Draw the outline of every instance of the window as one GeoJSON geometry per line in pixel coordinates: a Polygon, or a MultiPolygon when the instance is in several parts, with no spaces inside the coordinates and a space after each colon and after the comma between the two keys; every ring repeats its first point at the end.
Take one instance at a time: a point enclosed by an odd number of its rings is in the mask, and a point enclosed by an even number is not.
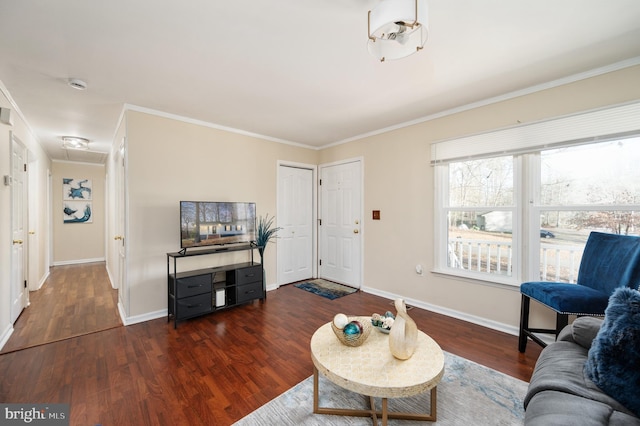
{"type": "Polygon", "coordinates": [[[493,274],[512,276],[512,232],[515,209],[514,196],[514,163],[512,155],[494,158],[455,162],[448,165],[448,179],[449,183],[448,206],[444,208],[448,222],[447,231],[447,267],[493,274]]]}
{"type": "Polygon", "coordinates": [[[582,251],[589,233],[595,231],[623,234],[638,234],[640,224],[637,217],[640,210],[640,145],[640,137],[548,150],[512,156],[503,156],[452,162],[438,166],[448,185],[442,187],[445,202],[440,208],[439,217],[446,218],[446,229],[439,235],[446,235],[439,247],[448,253],[441,268],[455,274],[490,276],[496,281],[517,284],[526,279],[576,282],[582,251]],[[527,196],[517,197],[517,192],[527,196]],[[522,170],[530,170],[525,176],[522,170]]]}
{"type": "Polygon", "coordinates": [[[596,231],[636,236],[640,230],[637,216],[640,211],[640,155],[640,137],[551,150],[542,151],[540,157],[540,198],[531,212],[540,216],[541,238],[544,230],[546,239],[541,243],[539,279],[569,282],[576,282],[580,257],[589,232],[596,231]]]}
{"type": "MultiPolygon", "coordinates": [[[[640,235],[640,225],[637,218],[640,210],[640,125],[635,117],[630,124],[616,115],[617,120],[637,129],[633,132],[627,131],[603,136],[595,132],[589,137],[571,138],[571,126],[581,123],[580,117],[573,116],[566,122],[561,119],[524,128],[502,130],[488,134],[437,143],[432,146],[432,163],[435,167],[436,233],[436,271],[506,284],[517,285],[526,280],[576,281],[583,249],[590,232],[595,231],[632,235],[640,235]],[[548,141],[544,129],[560,129],[568,141],[548,141]],[[518,139],[512,145],[505,141],[510,137],[518,139]],[[498,149],[507,145],[511,149],[498,149]]],[[[625,105],[620,111],[622,118],[633,110],[631,117],[640,112],[640,104],[625,105]]],[[[582,119],[596,129],[600,112],[586,114],[582,119]]],[[[606,110],[601,122],[610,125],[612,110],[606,110]]]]}

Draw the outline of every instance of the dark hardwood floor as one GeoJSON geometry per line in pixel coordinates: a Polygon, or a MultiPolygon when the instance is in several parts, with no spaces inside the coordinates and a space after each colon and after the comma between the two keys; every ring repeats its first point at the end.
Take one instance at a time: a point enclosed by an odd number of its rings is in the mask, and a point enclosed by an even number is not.
{"type": "MultiPolygon", "coordinates": [[[[116,327],[0,355],[0,401],[18,403],[70,403],[72,425],[229,425],[313,374],[308,343],[313,332],[339,312],[364,315],[393,309],[390,300],[362,292],[358,292],[332,301],[288,285],[270,292],[265,303],[259,301],[180,323],[177,330],[164,318],[125,327],[116,327]]],[[[518,352],[516,337],[423,310],[414,307],[409,313],[420,329],[433,337],[443,349],[528,382],[540,349],[537,345],[530,344],[525,355],[518,352]]],[[[84,274],[89,266],[66,267],[66,274],[84,274]]],[[[40,322],[47,324],[51,318],[43,317],[40,322]]],[[[33,326],[36,331],[49,328],[33,326]]]]}
{"type": "Polygon", "coordinates": [[[108,329],[122,325],[117,309],[117,290],[112,289],[103,261],[89,264],[59,266],[51,268],[49,276],[39,291],[30,292],[30,306],[23,311],[14,325],[14,332],[0,354],[108,329]]]}

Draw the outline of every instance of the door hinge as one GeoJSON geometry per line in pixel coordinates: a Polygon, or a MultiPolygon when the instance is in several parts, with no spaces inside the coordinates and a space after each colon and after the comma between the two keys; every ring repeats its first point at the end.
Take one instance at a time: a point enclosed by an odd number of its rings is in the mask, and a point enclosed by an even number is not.
{"type": "Polygon", "coordinates": [[[25,162],[23,165],[24,172],[28,171],[27,170],[27,165],[25,162]]]}
{"type": "Polygon", "coordinates": [[[320,267],[322,265],[322,261],[320,258],[319,263],[320,267]]]}
{"type": "Polygon", "coordinates": [[[322,179],[319,180],[319,184],[321,187],[322,183],[322,179]]]}
{"type": "Polygon", "coordinates": [[[27,280],[24,280],[24,288],[27,288],[27,280]]]}
{"type": "Polygon", "coordinates": [[[319,226],[322,226],[322,219],[318,219],[319,221],[319,226]]]}

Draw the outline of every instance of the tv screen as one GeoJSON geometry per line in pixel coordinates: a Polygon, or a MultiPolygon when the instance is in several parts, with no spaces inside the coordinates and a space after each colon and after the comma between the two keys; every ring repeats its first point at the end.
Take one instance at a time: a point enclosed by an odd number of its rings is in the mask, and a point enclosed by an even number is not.
{"type": "Polygon", "coordinates": [[[186,248],[250,242],[256,240],[256,210],[255,203],[238,202],[180,201],[181,248],[186,248]]]}

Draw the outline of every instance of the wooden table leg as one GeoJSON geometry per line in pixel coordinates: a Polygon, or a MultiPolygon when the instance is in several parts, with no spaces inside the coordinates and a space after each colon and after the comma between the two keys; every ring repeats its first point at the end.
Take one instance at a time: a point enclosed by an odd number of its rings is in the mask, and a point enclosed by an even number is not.
{"type": "Polygon", "coordinates": [[[382,420],[382,426],[388,426],[388,418],[394,419],[415,420],[434,422],[436,421],[437,405],[437,387],[430,389],[430,412],[425,414],[418,413],[392,412],[388,411],[388,398],[381,398],[381,402],[382,406],[379,412],[376,410],[374,397],[370,397],[370,407],[368,410],[364,409],[355,409],[337,408],[319,407],[319,372],[314,365],[313,384],[313,412],[316,414],[324,414],[365,417],[371,417],[373,421],[373,425],[377,426],[378,422],[378,414],[382,420]]]}
{"type": "Polygon", "coordinates": [[[388,401],[387,398],[382,398],[382,426],[387,426],[388,414],[388,404],[387,406],[388,401]]]}
{"type": "Polygon", "coordinates": [[[313,400],[313,411],[314,413],[318,413],[319,398],[318,393],[318,371],[316,367],[314,365],[314,374],[313,383],[314,387],[313,400]]]}
{"type": "Polygon", "coordinates": [[[437,417],[437,387],[435,387],[430,390],[430,398],[431,406],[430,415],[434,422],[436,421],[437,417]]]}

